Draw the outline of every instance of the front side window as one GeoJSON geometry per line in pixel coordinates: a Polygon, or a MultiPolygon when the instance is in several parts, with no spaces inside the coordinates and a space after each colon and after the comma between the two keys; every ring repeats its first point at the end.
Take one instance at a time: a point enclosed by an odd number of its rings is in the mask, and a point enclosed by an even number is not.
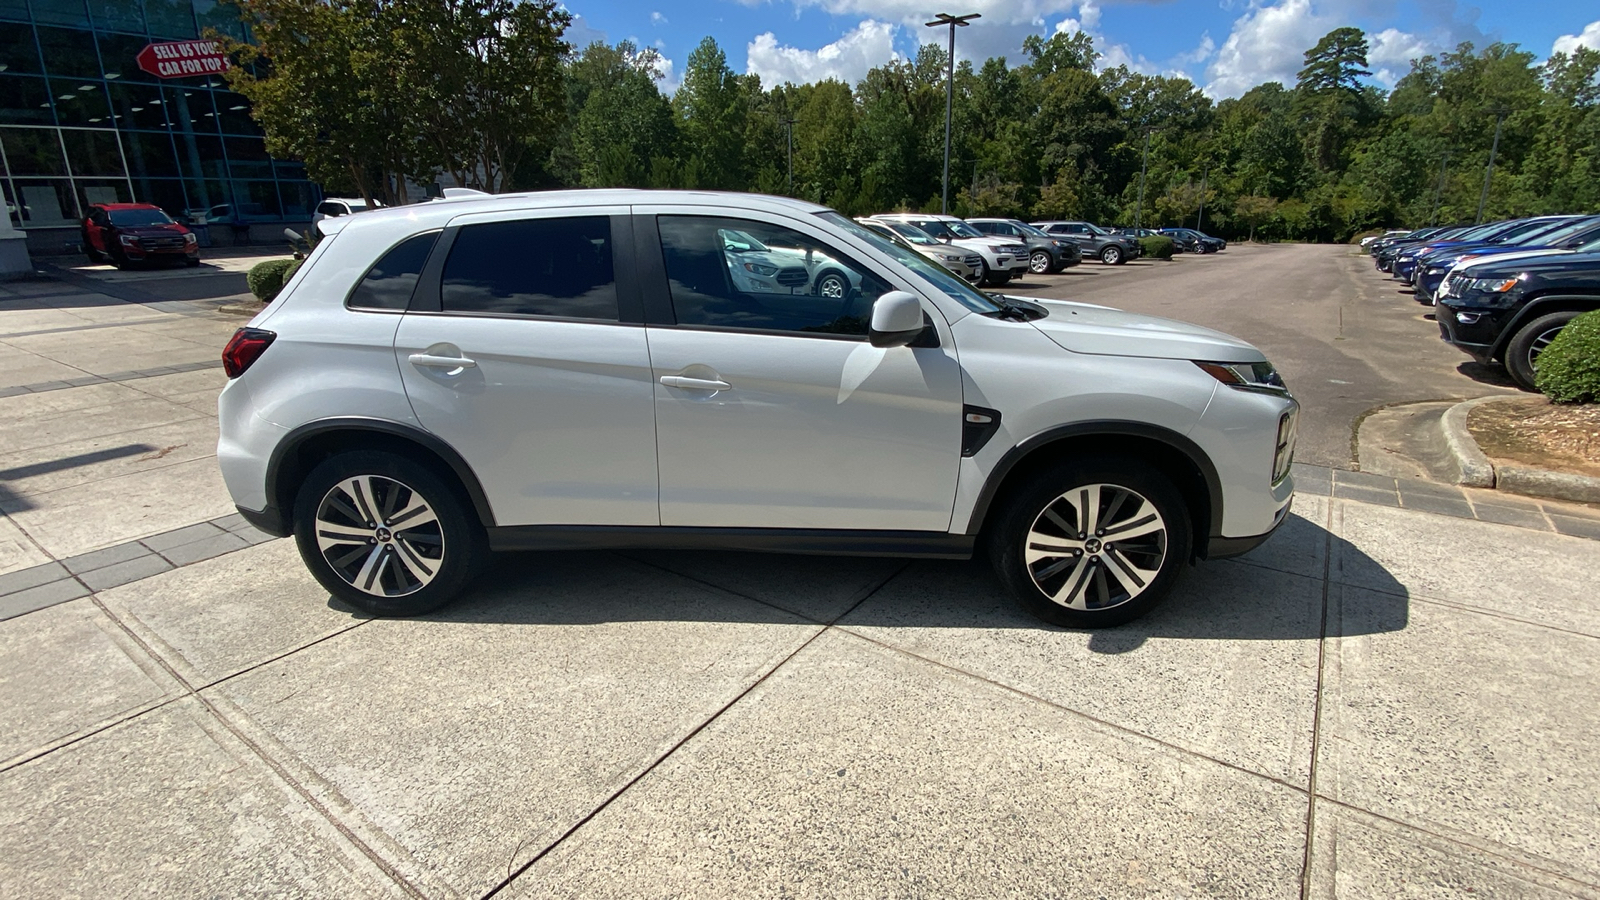
{"type": "Polygon", "coordinates": [[[674,312],[678,325],[816,334],[866,335],[873,301],[891,289],[888,284],[839,251],[798,231],[769,223],[715,217],[663,215],[657,220],[674,312]]]}
{"type": "Polygon", "coordinates": [[[528,219],[468,225],[459,230],[443,269],[440,300],[445,312],[589,319],[616,321],[618,317],[610,220],[607,216],[528,219]]]}
{"type": "Polygon", "coordinates": [[[919,253],[902,244],[884,238],[880,235],[835,212],[829,211],[816,214],[821,218],[863,240],[933,284],[951,299],[972,311],[987,314],[997,312],[1001,307],[992,300],[943,267],[930,261],[919,253]]]}
{"type": "Polygon", "coordinates": [[[347,301],[347,305],[353,308],[395,311],[402,311],[407,308],[428,256],[438,237],[438,232],[429,232],[406,239],[383,255],[357,286],[347,301]]]}

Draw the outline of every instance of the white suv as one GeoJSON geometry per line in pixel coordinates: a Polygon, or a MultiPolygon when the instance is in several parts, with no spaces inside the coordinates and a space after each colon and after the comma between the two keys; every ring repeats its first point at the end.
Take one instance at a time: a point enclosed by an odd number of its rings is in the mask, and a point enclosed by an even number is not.
{"type": "Polygon", "coordinates": [[[955,216],[928,214],[902,213],[877,215],[871,218],[890,223],[902,222],[913,225],[939,240],[961,248],[977,252],[981,256],[983,264],[978,283],[982,285],[994,285],[1020,278],[1029,271],[1030,257],[1026,244],[1017,239],[984,234],[955,216]]]}
{"type": "Polygon", "coordinates": [[[1044,620],[1081,627],[1120,624],[1151,608],[1191,559],[1241,554],[1268,538],[1290,506],[1297,406],[1258,349],[1216,331],[1098,306],[986,296],[909,248],[825,208],[795,200],[747,195],[621,190],[483,196],[340,217],[273,303],[230,341],[223,358],[231,380],[220,396],[220,467],[239,510],[261,530],[295,537],[308,568],[332,594],[373,615],[420,615],[459,594],[493,550],[704,547],[808,553],[963,558],[985,546],[1001,580],[1044,620]],[[844,295],[734,276],[745,261],[725,238],[733,231],[799,259],[825,260],[848,271],[844,295]]]}

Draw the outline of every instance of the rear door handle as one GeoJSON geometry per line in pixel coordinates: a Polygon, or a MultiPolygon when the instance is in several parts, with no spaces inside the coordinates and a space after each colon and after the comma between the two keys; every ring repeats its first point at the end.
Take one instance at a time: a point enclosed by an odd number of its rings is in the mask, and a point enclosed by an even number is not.
{"type": "Polygon", "coordinates": [[[659,377],[660,383],[665,386],[693,390],[718,391],[730,390],[732,385],[724,381],[671,375],[659,377]]]}
{"type": "Polygon", "coordinates": [[[476,362],[469,358],[461,357],[439,356],[422,353],[415,353],[408,356],[409,361],[414,365],[433,368],[454,369],[472,368],[476,367],[476,362]]]}

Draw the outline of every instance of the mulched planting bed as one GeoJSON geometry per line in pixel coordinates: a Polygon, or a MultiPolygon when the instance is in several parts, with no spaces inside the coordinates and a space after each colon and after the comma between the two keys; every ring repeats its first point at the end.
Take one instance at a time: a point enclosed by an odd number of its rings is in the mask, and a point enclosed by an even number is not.
{"type": "Polygon", "coordinates": [[[1484,403],[1470,411],[1467,426],[1483,452],[1493,460],[1590,476],[1600,477],[1600,404],[1557,405],[1542,396],[1484,403]]]}

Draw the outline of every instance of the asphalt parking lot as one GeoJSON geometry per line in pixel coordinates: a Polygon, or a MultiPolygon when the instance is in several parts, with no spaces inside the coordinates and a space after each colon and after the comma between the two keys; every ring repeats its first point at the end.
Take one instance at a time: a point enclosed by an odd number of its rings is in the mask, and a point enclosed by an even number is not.
{"type": "Polygon", "coordinates": [[[1423,310],[1345,248],[1274,246],[1026,279],[1015,293],[1070,297],[1198,321],[1249,338],[1270,353],[1305,406],[1295,511],[1280,534],[1245,558],[1197,566],[1158,612],[1130,626],[1091,634],[1043,626],[1014,607],[981,563],[698,553],[579,553],[507,555],[465,600],[424,619],[371,621],[330,599],[302,569],[290,541],[267,540],[234,517],[213,460],[219,347],[241,320],[220,315],[202,286],[166,294],[163,279],[103,283],[92,273],[0,287],[0,896],[185,896],[1492,897],[1600,897],[1599,619],[1592,584],[1600,542],[1564,532],[1557,520],[1597,523],[1593,511],[1462,491],[1466,514],[1439,515],[1407,500],[1446,487],[1402,481],[1385,490],[1349,467],[1352,422],[1376,405],[1507,391],[1439,341],[1423,310]]]}

